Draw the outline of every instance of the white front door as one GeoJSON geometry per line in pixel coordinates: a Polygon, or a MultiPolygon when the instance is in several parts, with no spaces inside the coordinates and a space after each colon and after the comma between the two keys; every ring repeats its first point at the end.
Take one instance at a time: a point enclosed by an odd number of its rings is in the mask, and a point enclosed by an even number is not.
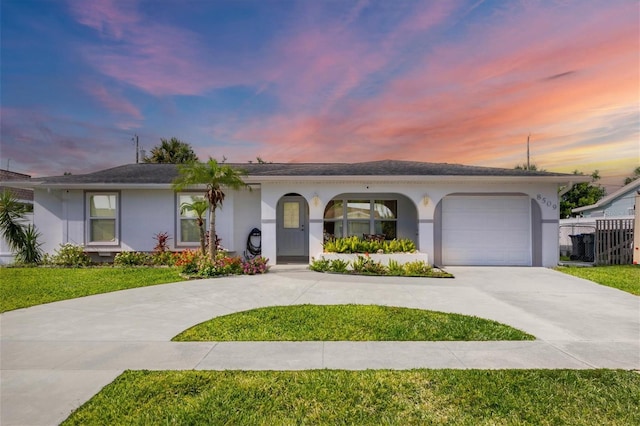
{"type": "Polygon", "coordinates": [[[278,204],[278,208],[277,223],[278,227],[277,232],[277,248],[278,256],[308,256],[308,213],[306,200],[301,196],[283,196],[278,204]]]}

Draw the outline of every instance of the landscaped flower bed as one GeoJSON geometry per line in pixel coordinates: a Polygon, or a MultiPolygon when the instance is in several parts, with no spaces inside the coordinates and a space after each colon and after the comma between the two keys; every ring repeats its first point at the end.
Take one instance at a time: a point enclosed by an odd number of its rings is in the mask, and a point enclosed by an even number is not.
{"type": "Polygon", "coordinates": [[[434,269],[428,262],[428,255],[424,253],[419,253],[416,249],[415,243],[409,239],[390,240],[362,239],[356,236],[331,239],[324,244],[324,252],[319,259],[312,259],[310,269],[320,272],[349,273],[356,274],[404,276],[441,277],[453,277],[452,275],[438,269],[434,269]]]}
{"type": "Polygon", "coordinates": [[[393,259],[388,259],[387,264],[381,262],[373,259],[367,254],[363,255],[355,255],[355,259],[351,261],[337,258],[333,259],[327,259],[323,257],[319,259],[312,259],[310,266],[311,271],[341,273],[368,275],[405,276],[420,277],[453,278],[453,275],[439,269],[435,269],[425,261],[421,260],[416,260],[404,263],[401,263],[393,259]]]}

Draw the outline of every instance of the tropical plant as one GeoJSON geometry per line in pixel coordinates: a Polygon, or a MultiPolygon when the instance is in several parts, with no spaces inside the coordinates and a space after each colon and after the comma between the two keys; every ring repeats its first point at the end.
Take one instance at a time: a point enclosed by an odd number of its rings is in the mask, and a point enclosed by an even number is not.
{"type": "Polygon", "coordinates": [[[204,217],[207,211],[209,204],[207,200],[200,198],[192,197],[192,203],[182,203],[180,207],[181,209],[181,213],[189,212],[193,212],[196,216],[196,223],[198,227],[199,231],[199,236],[201,252],[204,254],[206,253],[206,243],[207,239],[204,225],[205,221],[204,217]]]}
{"type": "Polygon", "coordinates": [[[38,241],[41,235],[31,223],[24,229],[24,238],[22,247],[17,252],[15,257],[17,262],[25,264],[37,264],[42,262],[43,258],[43,253],[40,247],[42,243],[38,241]]]}
{"type": "MultiPolygon", "coordinates": [[[[246,175],[246,171],[239,169],[235,169],[210,157],[206,163],[196,162],[185,165],[179,165],[178,170],[179,176],[175,179],[173,184],[174,190],[179,191],[183,190],[189,186],[201,184],[206,185],[206,190],[204,197],[209,204],[209,235],[216,236],[215,224],[216,224],[215,212],[217,208],[222,206],[225,196],[223,188],[239,189],[244,188],[249,188],[247,184],[243,181],[242,177],[246,175]]],[[[209,257],[213,260],[216,258],[217,244],[209,244],[209,257]]]]}
{"type": "Polygon", "coordinates": [[[332,272],[339,273],[343,273],[347,272],[347,270],[351,262],[340,259],[335,259],[330,262],[329,270],[332,272]]]}
{"type": "Polygon", "coordinates": [[[19,202],[17,198],[8,190],[4,190],[0,195],[0,232],[7,243],[11,251],[15,253],[16,262],[30,264],[41,262],[43,254],[40,248],[41,244],[38,240],[40,236],[35,227],[30,224],[26,227],[21,223],[25,218],[26,209],[24,204],[19,202]]]}
{"type": "Polygon", "coordinates": [[[0,196],[0,230],[4,239],[8,245],[10,250],[16,252],[23,247],[25,238],[24,231],[24,227],[21,222],[24,218],[25,209],[23,204],[18,201],[10,191],[4,190],[0,196]]]}
{"type": "Polygon", "coordinates": [[[376,253],[380,252],[385,253],[412,252],[416,251],[415,243],[411,240],[406,238],[402,239],[397,239],[385,241],[371,240],[366,240],[362,239],[357,236],[334,238],[325,242],[324,247],[324,252],[347,253],[376,253]]]}
{"type": "Polygon", "coordinates": [[[161,144],[152,148],[150,157],[143,157],[143,162],[148,163],[161,163],[184,164],[198,161],[198,157],[193,150],[190,144],[183,142],[173,136],[169,141],[161,137],[161,144]]]}
{"type": "Polygon", "coordinates": [[[319,259],[312,258],[312,260],[309,266],[310,269],[317,272],[324,272],[329,270],[331,261],[323,257],[319,259]]]}

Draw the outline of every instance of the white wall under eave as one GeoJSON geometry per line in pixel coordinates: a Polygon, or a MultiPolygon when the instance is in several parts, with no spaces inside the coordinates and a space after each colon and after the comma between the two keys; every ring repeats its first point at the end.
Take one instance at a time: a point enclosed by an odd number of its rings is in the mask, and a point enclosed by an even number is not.
{"type": "MultiPolygon", "coordinates": [[[[176,205],[174,193],[169,190],[121,190],[120,195],[120,215],[119,219],[120,229],[120,246],[112,251],[143,251],[148,252],[152,251],[157,241],[153,238],[157,234],[167,232],[171,238],[169,244],[174,248],[176,243],[175,215],[176,205]]],[[[110,246],[98,246],[92,245],[92,247],[100,247],[100,250],[109,251],[110,246]]]]}
{"type": "Polygon", "coordinates": [[[42,245],[41,247],[44,253],[52,254],[63,242],[62,198],[62,191],[58,190],[34,189],[34,224],[40,234],[40,241],[42,245]]]}
{"type": "Polygon", "coordinates": [[[242,190],[234,192],[233,207],[233,213],[230,218],[233,222],[233,238],[228,240],[230,243],[224,240],[222,242],[223,247],[231,251],[234,251],[236,256],[242,256],[246,249],[247,239],[249,234],[253,228],[261,229],[261,192],[260,188],[253,188],[251,191],[247,190],[242,190]]]}

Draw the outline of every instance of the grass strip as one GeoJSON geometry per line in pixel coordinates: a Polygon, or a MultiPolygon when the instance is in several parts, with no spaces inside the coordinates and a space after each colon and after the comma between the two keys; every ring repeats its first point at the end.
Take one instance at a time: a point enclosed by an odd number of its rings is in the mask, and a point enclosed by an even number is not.
{"type": "Polygon", "coordinates": [[[533,336],[498,322],[471,316],[430,311],[426,310],[372,305],[295,305],[260,308],[217,317],[188,329],[174,337],[173,341],[482,341],[505,340],[534,340],[533,336]]]}
{"type": "Polygon", "coordinates": [[[611,287],[636,295],[640,295],[640,265],[615,265],[613,266],[581,267],[556,267],[558,271],[595,282],[599,284],[611,287]]]}
{"type": "Polygon", "coordinates": [[[105,267],[83,268],[10,268],[2,267],[0,271],[0,312],[68,299],[132,288],[182,281],[177,268],[153,268],[143,267],[137,268],[105,267]]]}
{"type": "Polygon", "coordinates": [[[637,373],[617,370],[418,370],[400,371],[378,370],[354,371],[316,370],[292,372],[266,371],[262,372],[226,371],[127,371],[72,414],[62,425],[227,424],[266,425],[318,424],[323,425],[398,425],[421,424],[464,425],[561,425],[623,425],[640,424],[640,377],[637,373]]]}

